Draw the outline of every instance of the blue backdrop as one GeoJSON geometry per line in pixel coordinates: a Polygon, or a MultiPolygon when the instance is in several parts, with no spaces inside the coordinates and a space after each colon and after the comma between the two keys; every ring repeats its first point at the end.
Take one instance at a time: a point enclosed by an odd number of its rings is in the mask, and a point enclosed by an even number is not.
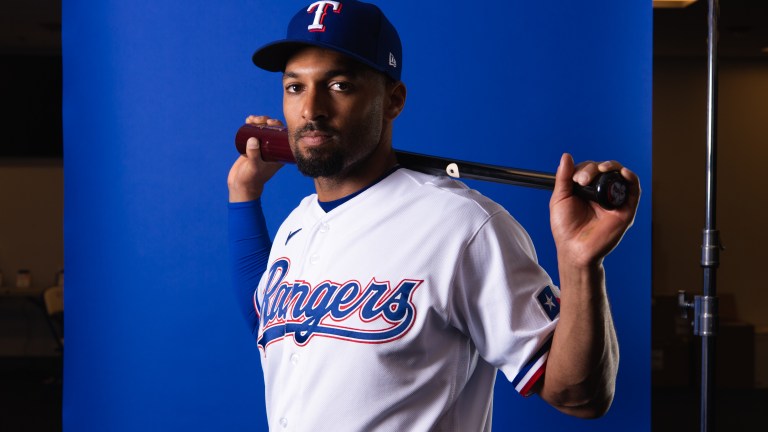
{"type": "MultiPolygon", "coordinates": [[[[280,77],[254,68],[249,59],[254,48],[283,35],[286,22],[305,1],[104,0],[99,2],[72,0],[63,2],[65,180],[65,258],[67,271],[64,430],[153,431],[265,430],[262,378],[257,349],[238,312],[227,272],[226,217],[226,173],[236,157],[233,135],[248,113],[282,116],[280,77]]],[[[651,2],[645,0],[547,1],[500,0],[485,2],[391,0],[379,3],[401,32],[404,43],[404,76],[409,92],[405,111],[396,123],[395,146],[401,149],[554,172],[562,152],[571,151],[577,159],[617,159],[632,167],[644,182],[644,195],[635,225],[606,263],[612,305],[622,351],[616,398],[612,410],[599,421],[584,421],[563,416],[536,398],[521,399],[503,379],[497,383],[494,430],[535,427],[540,430],[639,431],[650,430],[650,362],[651,2]]],[[[555,254],[548,223],[548,192],[476,182],[470,184],[500,202],[531,232],[543,265],[556,277],[555,254]]],[[[313,185],[290,168],[280,171],[263,198],[271,231],[313,185]]]]}

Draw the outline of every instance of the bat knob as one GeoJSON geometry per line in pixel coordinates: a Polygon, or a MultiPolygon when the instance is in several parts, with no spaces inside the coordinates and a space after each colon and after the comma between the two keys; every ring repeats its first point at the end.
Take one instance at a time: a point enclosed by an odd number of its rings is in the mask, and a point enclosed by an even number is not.
{"type": "Polygon", "coordinates": [[[597,202],[602,207],[608,210],[612,210],[620,207],[626,202],[628,185],[626,181],[618,171],[604,172],[594,180],[590,185],[586,186],[575,185],[575,194],[583,198],[597,202]]]}

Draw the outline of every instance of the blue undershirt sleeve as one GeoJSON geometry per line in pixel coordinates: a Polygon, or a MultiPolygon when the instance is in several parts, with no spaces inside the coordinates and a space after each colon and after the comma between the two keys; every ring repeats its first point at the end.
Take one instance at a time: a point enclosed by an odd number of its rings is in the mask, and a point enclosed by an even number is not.
{"type": "Polygon", "coordinates": [[[258,318],[254,296],[261,278],[266,269],[271,247],[271,242],[267,228],[260,200],[239,203],[229,203],[228,208],[229,222],[228,237],[233,288],[242,313],[253,335],[257,337],[258,327],[258,318]]]}

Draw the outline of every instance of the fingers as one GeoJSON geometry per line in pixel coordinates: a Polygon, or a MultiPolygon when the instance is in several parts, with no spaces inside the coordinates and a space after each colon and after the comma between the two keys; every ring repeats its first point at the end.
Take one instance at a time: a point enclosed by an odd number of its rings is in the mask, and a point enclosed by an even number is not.
{"type": "Polygon", "coordinates": [[[567,188],[569,183],[568,179],[574,176],[574,171],[576,168],[572,157],[569,153],[564,153],[561,157],[560,163],[556,172],[556,188],[560,186],[567,188]]]}
{"type": "Polygon", "coordinates": [[[627,201],[628,205],[622,206],[626,209],[632,209],[636,207],[641,194],[639,178],[634,172],[627,168],[617,161],[613,160],[600,162],[590,161],[584,161],[574,166],[572,157],[568,154],[564,154],[557,172],[556,177],[555,194],[553,194],[554,202],[571,195],[573,183],[576,183],[583,187],[593,184],[601,174],[614,171],[619,172],[626,181],[628,187],[627,194],[628,194],[627,201]]]}
{"type": "Polygon", "coordinates": [[[598,163],[593,161],[586,161],[577,165],[573,177],[573,181],[583,186],[589,185],[600,173],[622,169],[622,165],[615,161],[610,161],[598,163]]]}
{"type": "MultiPolygon", "coordinates": [[[[607,172],[616,171],[622,172],[624,168],[619,162],[615,161],[596,162],[592,161],[586,161],[577,165],[573,176],[573,181],[583,186],[589,185],[599,174],[607,172]]],[[[627,176],[623,176],[628,179],[627,176]]]]}
{"type": "Polygon", "coordinates": [[[555,184],[550,202],[550,206],[562,200],[566,199],[572,195],[573,185],[571,179],[574,174],[574,162],[572,156],[565,152],[561,157],[560,163],[555,174],[555,184]]]}
{"type": "Polygon", "coordinates": [[[268,116],[260,115],[250,115],[245,119],[245,123],[257,126],[261,126],[265,125],[270,126],[275,126],[279,127],[284,125],[279,119],[273,119],[268,116]]]}
{"type": "Polygon", "coordinates": [[[250,115],[246,118],[245,123],[253,125],[263,125],[267,124],[267,120],[270,118],[267,116],[259,115],[261,116],[254,115],[250,115]]]}
{"type": "MultiPolygon", "coordinates": [[[[261,158],[260,142],[256,137],[249,137],[245,144],[245,152],[235,162],[231,168],[228,177],[229,198],[230,202],[243,202],[258,199],[261,195],[267,181],[282,167],[282,163],[266,162],[261,158]]],[[[281,127],[284,125],[280,120],[261,115],[248,115],[244,122],[249,125],[262,127],[264,126],[281,127]]]]}
{"type": "MultiPolygon", "coordinates": [[[[245,119],[245,123],[254,126],[261,126],[282,127],[283,123],[279,119],[275,119],[262,115],[250,115],[245,119]]],[[[260,145],[258,139],[251,137],[246,142],[246,146],[244,155],[249,159],[254,160],[261,160],[260,145]]]]}
{"type": "Polygon", "coordinates": [[[591,184],[602,173],[614,171],[618,171],[626,181],[628,186],[627,204],[622,208],[632,211],[636,208],[639,201],[641,192],[639,178],[634,172],[627,168],[617,161],[612,160],[602,162],[586,161],[576,165],[573,175],[573,181],[583,186],[591,184]]]}
{"type": "Polygon", "coordinates": [[[628,200],[633,208],[637,207],[640,199],[641,193],[641,188],[639,178],[635,173],[626,167],[622,167],[620,171],[622,176],[628,181],[629,188],[628,195],[629,196],[628,200]]]}
{"type": "Polygon", "coordinates": [[[250,137],[246,143],[246,154],[247,158],[253,160],[257,160],[261,159],[260,146],[259,140],[254,137],[250,137]]]}
{"type": "Polygon", "coordinates": [[[253,169],[260,171],[275,171],[284,165],[281,163],[264,161],[261,156],[260,145],[260,140],[254,137],[250,137],[246,142],[246,149],[245,158],[241,158],[253,163],[253,169]]]}
{"type": "Polygon", "coordinates": [[[265,183],[284,165],[274,162],[266,162],[261,159],[259,144],[259,140],[255,138],[249,138],[246,144],[246,154],[239,157],[235,162],[230,170],[227,181],[229,190],[229,198],[230,202],[242,202],[251,201],[259,198],[263,191],[265,183]]]}

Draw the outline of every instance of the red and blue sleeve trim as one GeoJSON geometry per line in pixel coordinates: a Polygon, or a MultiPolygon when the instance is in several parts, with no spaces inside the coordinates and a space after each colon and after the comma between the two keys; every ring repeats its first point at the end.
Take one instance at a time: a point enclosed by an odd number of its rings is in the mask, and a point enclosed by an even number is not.
{"type": "Polygon", "coordinates": [[[524,396],[530,396],[532,387],[541,377],[544,373],[548,356],[552,341],[552,335],[547,340],[523,367],[512,381],[517,392],[524,396]]]}

